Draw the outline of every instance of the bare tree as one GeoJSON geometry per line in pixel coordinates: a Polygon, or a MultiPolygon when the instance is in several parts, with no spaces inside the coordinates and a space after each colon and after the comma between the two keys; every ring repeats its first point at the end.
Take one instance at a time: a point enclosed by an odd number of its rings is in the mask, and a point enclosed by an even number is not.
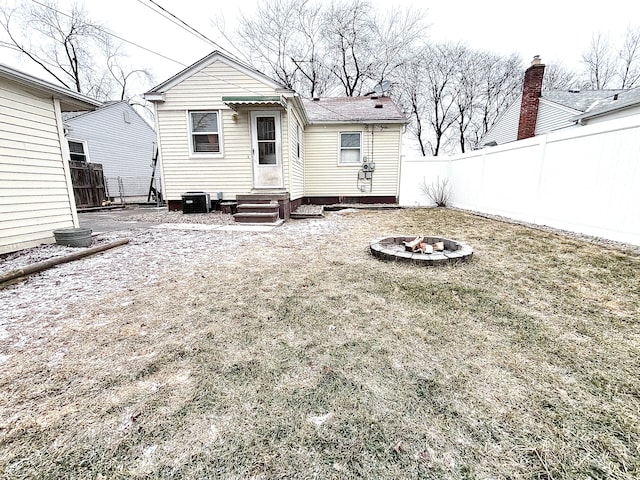
{"type": "Polygon", "coordinates": [[[295,25],[300,39],[296,44],[291,54],[291,59],[300,75],[298,91],[308,94],[311,98],[323,95],[329,87],[331,74],[329,70],[324,64],[323,60],[324,54],[322,40],[322,31],[323,23],[322,12],[320,4],[313,5],[309,0],[305,0],[297,3],[294,8],[297,21],[295,25]]]}
{"type": "Polygon", "coordinates": [[[576,73],[566,68],[562,62],[557,60],[553,60],[547,63],[546,64],[542,87],[543,91],[558,90],[566,90],[578,87],[580,84],[579,79],[576,73]]]}
{"type": "Polygon", "coordinates": [[[122,53],[120,46],[112,46],[108,41],[105,45],[105,49],[107,53],[106,63],[107,69],[111,77],[108,82],[109,86],[109,94],[117,94],[120,100],[130,99],[129,96],[130,85],[135,81],[151,84],[153,81],[153,76],[148,69],[138,68],[134,68],[125,64],[126,58],[126,54],[122,53]]]}
{"type": "Polygon", "coordinates": [[[458,73],[458,94],[456,100],[456,107],[459,114],[456,120],[457,132],[457,142],[459,149],[462,153],[478,147],[481,139],[494,124],[503,112],[512,102],[516,97],[521,86],[522,64],[518,56],[514,54],[507,57],[500,56],[489,52],[478,51],[465,48],[459,58],[458,73]]]}
{"type": "Polygon", "coordinates": [[[323,33],[326,43],[325,53],[326,63],[335,78],[339,83],[345,96],[356,96],[362,93],[365,82],[373,76],[374,58],[370,53],[373,40],[371,33],[373,29],[373,20],[369,14],[372,10],[372,6],[369,0],[354,0],[350,2],[332,2],[325,13],[323,33]]]}
{"type": "Polygon", "coordinates": [[[252,63],[260,68],[267,67],[274,75],[276,79],[285,86],[293,89],[296,85],[295,73],[296,67],[290,56],[293,46],[299,41],[295,25],[297,12],[302,8],[299,4],[305,0],[271,0],[266,2],[260,2],[254,14],[241,14],[239,18],[239,25],[237,32],[252,63]]]}
{"type": "Polygon", "coordinates": [[[397,69],[407,61],[408,61],[415,51],[421,49],[427,34],[427,26],[424,21],[425,15],[424,11],[408,8],[399,8],[395,6],[388,10],[378,15],[371,24],[372,29],[368,55],[372,55],[374,60],[371,79],[376,84],[393,77],[397,69]]]}
{"type": "Polygon", "coordinates": [[[585,66],[587,79],[585,86],[594,89],[604,89],[608,87],[615,77],[616,64],[616,60],[612,50],[609,38],[601,33],[597,33],[592,36],[591,42],[587,50],[582,54],[582,62],[585,66]]]}
{"type": "Polygon", "coordinates": [[[395,98],[403,108],[406,114],[408,114],[410,123],[407,126],[407,132],[412,139],[417,142],[421,155],[425,156],[429,153],[428,148],[429,134],[427,120],[430,110],[426,95],[424,94],[426,86],[424,80],[423,68],[424,66],[424,57],[422,52],[416,52],[415,57],[405,63],[398,69],[396,84],[394,88],[395,98]]]}
{"type": "Polygon", "coordinates": [[[5,32],[7,40],[0,42],[0,46],[12,49],[39,66],[58,83],[65,87],[101,100],[107,100],[117,89],[119,97],[124,99],[133,75],[147,81],[150,77],[144,71],[124,68],[124,58],[120,47],[114,47],[111,42],[111,34],[103,25],[91,19],[84,8],[73,2],[68,13],[61,11],[56,0],[43,0],[39,3],[22,1],[12,8],[7,4],[0,6],[0,24],[5,32]]]}
{"type": "Polygon", "coordinates": [[[445,144],[450,129],[459,118],[460,112],[456,107],[456,103],[460,95],[461,87],[459,81],[459,69],[466,52],[466,46],[459,44],[452,44],[446,43],[428,47],[425,68],[426,94],[432,109],[429,121],[434,137],[430,145],[431,154],[435,156],[439,155],[442,148],[445,144]]]}
{"type": "Polygon", "coordinates": [[[402,63],[415,46],[423,40],[426,28],[421,12],[409,9],[396,8],[382,15],[377,15],[369,0],[337,0],[330,3],[323,3],[317,0],[262,0],[253,14],[240,15],[238,28],[234,34],[228,35],[224,32],[224,25],[219,17],[213,25],[232,43],[240,47],[242,56],[259,69],[267,72],[286,86],[308,96],[315,96],[336,91],[348,96],[358,95],[390,76],[402,63]]]}
{"type": "Polygon", "coordinates": [[[628,27],[623,42],[618,55],[619,58],[618,73],[620,81],[620,89],[636,87],[640,82],[640,29],[628,27]]]}

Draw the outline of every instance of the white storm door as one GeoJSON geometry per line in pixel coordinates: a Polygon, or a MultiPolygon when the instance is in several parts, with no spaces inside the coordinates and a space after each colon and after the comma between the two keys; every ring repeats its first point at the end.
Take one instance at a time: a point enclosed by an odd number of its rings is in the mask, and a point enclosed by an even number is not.
{"type": "Polygon", "coordinates": [[[254,188],[283,188],[283,174],[281,148],[280,111],[252,111],[251,116],[252,146],[253,162],[253,178],[254,188]]]}

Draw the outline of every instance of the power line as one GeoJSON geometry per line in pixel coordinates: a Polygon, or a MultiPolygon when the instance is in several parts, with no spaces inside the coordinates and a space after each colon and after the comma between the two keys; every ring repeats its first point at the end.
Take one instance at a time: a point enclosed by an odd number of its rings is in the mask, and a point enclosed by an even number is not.
{"type": "MultiPolygon", "coordinates": [[[[108,30],[96,25],[93,25],[94,28],[123,42],[141,49],[147,52],[177,64],[188,69],[189,65],[174,59],[143,46],[119,36],[108,30]]],[[[218,77],[207,72],[201,71],[201,73],[209,77],[250,93],[256,95],[260,93],[246,87],[235,84],[223,78],[218,77]]],[[[73,18],[72,16],[53,7],[36,0],[31,0],[32,2],[55,12],[68,18],[73,18]]]]}
{"type": "Polygon", "coordinates": [[[167,19],[171,21],[175,24],[179,26],[188,32],[195,35],[201,39],[206,41],[212,45],[217,48],[222,49],[222,47],[202,33],[174,14],[153,0],[147,0],[152,4],[162,11],[161,12],[155,9],[141,0],[138,0],[138,2],[167,19]]]}
{"type": "MultiPolygon", "coordinates": [[[[219,50],[228,54],[234,56],[231,52],[223,47],[218,43],[208,37],[174,14],[163,7],[154,0],[147,0],[152,4],[161,10],[160,11],[145,3],[141,0],[137,0],[139,3],[173,23],[184,30],[202,40],[204,40],[219,50]]],[[[246,60],[246,56],[243,53],[243,55],[246,60]]]]}
{"type": "MultiPolygon", "coordinates": [[[[143,46],[129,40],[123,38],[117,35],[112,32],[101,27],[93,24],[93,28],[94,28],[119,40],[134,46],[143,50],[147,52],[155,55],[177,64],[186,67],[187,65],[179,61],[173,59],[143,46]]],[[[56,9],[46,4],[42,3],[37,0],[31,0],[32,2],[51,10],[55,12],[68,18],[73,18],[72,16],[66,13],[56,9]]]]}

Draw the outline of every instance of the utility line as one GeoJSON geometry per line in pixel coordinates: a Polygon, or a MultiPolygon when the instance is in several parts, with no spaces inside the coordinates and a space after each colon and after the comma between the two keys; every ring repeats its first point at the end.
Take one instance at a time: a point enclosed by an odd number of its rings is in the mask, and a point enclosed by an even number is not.
{"type": "MultiPolygon", "coordinates": [[[[164,18],[168,20],[197,38],[204,40],[219,50],[228,54],[233,57],[236,56],[219,44],[202,33],[153,0],[147,0],[162,11],[158,10],[149,5],[142,0],[136,0],[141,4],[164,18]]],[[[244,65],[253,68],[249,64],[244,65]]],[[[243,55],[246,60],[246,56],[243,53],[243,55]]]]}
{"type": "MultiPolygon", "coordinates": [[[[182,62],[173,59],[143,46],[129,40],[123,38],[101,27],[96,25],[91,25],[96,29],[117,39],[126,43],[130,44],[147,52],[155,55],[177,64],[186,67],[187,65],[182,62]]],[[[68,14],[46,4],[42,3],[37,0],[30,0],[34,3],[51,10],[68,18],[74,18],[68,14]]]]}
{"type": "MultiPolygon", "coordinates": [[[[188,69],[189,65],[174,59],[143,46],[119,36],[99,26],[93,25],[94,28],[121,41],[134,46],[159,57],[177,64],[188,69]]],[[[209,77],[245,91],[252,94],[257,95],[260,93],[243,86],[235,84],[223,78],[218,77],[207,72],[201,71],[201,73],[209,77]]],[[[68,18],[73,18],[72,16],[53,7],[36,0],[31,0],[32,2],[55,12],[68,18]]]]}
{"type": "Polygon", "coordinates": [[[222,47],[218,44],[174,14],[153,0],[149,0],[147,1],[155,6],[163,12],[161,12],[155,9],[141,0],[138,0],[138,2],[170,21],[179,26],[188,32],[192,34],[196,34],[199,38],[206,41],[212,45],[217,48],[222,49],[222,47]]]}

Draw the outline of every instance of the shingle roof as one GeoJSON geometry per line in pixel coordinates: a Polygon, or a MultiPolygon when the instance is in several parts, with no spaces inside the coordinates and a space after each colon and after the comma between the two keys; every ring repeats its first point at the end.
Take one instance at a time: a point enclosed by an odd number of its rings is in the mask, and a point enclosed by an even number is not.
{"type": "Polygon", "coordinates": [[[640,87],[632,89],[621,91],[617,95],[611,95],[595,103],[579,117],[582,118],[594,117],[605,113],[639,105],[640,103],[640,87]]]}
{"type": "Polygon", "coordinates": [[[600,102],[612,98],[617,93],[625,92],[625,90],[592,90],[570,91],[552,90],[552,91],[542,91],[542,98],[578,111],[584,112],[592,108],[600,102]]]}
{"type": "Polygon", "coordinates": [[[327,97],[318,99],[303,99],[303,104],[311,123],[370,123],[374,122],[387,123],[407,123],[407,119],[394,102],[388,97],[341,97],[331,98],[327,97]]]}

